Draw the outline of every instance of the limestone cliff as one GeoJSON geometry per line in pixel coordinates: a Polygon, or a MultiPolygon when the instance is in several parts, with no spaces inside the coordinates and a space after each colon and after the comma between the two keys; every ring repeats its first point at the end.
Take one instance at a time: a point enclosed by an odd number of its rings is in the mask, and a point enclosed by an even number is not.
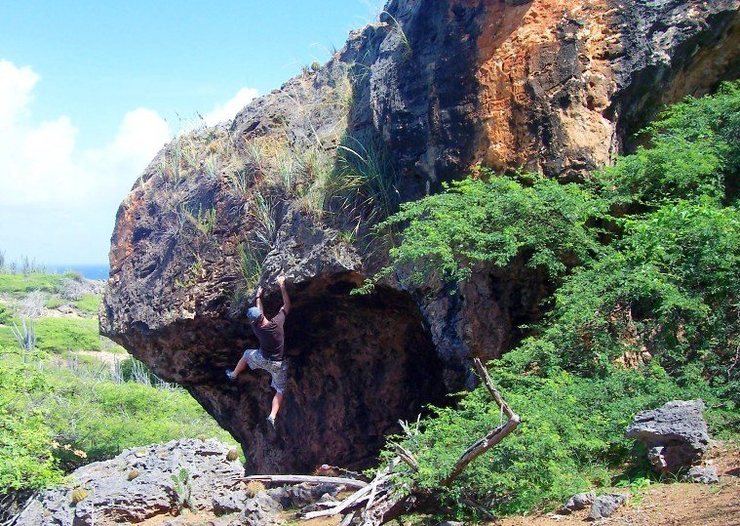
{"type": "Polygon", "coordinates": [[[467,360],[472,356],[497,357],[519,337],[515,326],[538,317],[538,303],[549,288],[544,277],[517,264],[508,269],[481,269],[470,282],[455,286],[431,283],[423,290],[405,290],[389,282],[369,296],[352,296],[349,291],[383,263],[388,238],[369,236],[369,227],[403,201],[440,190],[442,182],[462,177],[479,163],[501,170],[524,168],[567,180],[581,178],[630,146],[633,134],[662,106],[688,94],[699,95],[738,73],[738,0],[392,0],[378,22],[350,34],[347,44],[324,67],[309,69],[243,109],[231,123],[181,136],[161,151],[139,178],[118,211],[110,255],[111,274],[101,313],[101,330],[147,363],[161,376],[184,385],[249,451],[248,469],[260,471],[309,470],[322,463],[361,466],[369,464],[399,418],[414,418],[426,402],[444,403],[444,395],[469,382],[467,360]],[[286,325],[291,371],[290,393],[274,434],[263,422],[271,394],[265,373],[245,374],[235,386],[225,381],[224,369],[234,364],[244,348],[257,344],[242,315],[257,281],[266,285],[268,315],[280,306],[273,279],[282,271],[288,276],[294,307],[286,325]]]}

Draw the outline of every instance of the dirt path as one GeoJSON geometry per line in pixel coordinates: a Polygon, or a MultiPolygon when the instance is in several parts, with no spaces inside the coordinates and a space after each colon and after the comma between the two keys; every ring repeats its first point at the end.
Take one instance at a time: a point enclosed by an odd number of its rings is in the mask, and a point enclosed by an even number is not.
{"type": "MultiPolygon", "coordinates": [[[[720,477],[720,484],[710,485],[686,483],[654,484],[641,494],[633,495],[630,502],[609,518],[601,520],[597,524],[607,526],[740,526],[740,445],[729,448],[717,449],[710,453],[709,460],[715,466],[720,477]]],[[[514,517],[508,518],[497,524],[501,526],[585,526],[588,509],[566,516],[550,514],[527,517],[514,517]]]]}

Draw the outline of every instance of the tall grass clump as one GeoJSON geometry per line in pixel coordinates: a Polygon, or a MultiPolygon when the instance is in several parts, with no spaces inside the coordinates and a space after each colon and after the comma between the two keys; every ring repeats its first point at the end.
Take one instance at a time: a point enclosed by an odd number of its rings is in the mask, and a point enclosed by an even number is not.
{"type": "Polygon", "coordinates": [[[359,205],[365,210],[365,221],[372,223],[385,219],[397,210],[400,202],[400,194],[398,189],[400,178],[394,167],[389,153],[380,139],[369,136],[346,136],[338,148],[337,157],[337,167],[341,175],[351,181],[357,181],[361,183],[360,201],[359,205]]]}
{"type": "Polygon", "coordinates": [[[256,287],[260,280],[262,268],[262,259],[257,251],[252,248],[248,243],[241,243],[236,249],[239,257],[240,269],[247,291],[256,287]]]}

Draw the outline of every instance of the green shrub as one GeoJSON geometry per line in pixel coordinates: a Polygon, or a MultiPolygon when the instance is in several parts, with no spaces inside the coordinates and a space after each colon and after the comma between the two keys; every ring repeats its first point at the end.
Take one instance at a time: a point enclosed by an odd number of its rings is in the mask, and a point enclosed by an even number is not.
{"type": "Polygon", "coordinates": [[[650,206],[660,206],[669,202],[706,196],[714,200],[732,201],[737,195],[737,178],[740,165],[740,81],[723,83],[715,95],[696,99],[689,96],[682,102],[668,108],[643,132],[650,135],[650,147],[640,147],[635,154],[620,158],[615,165],[600,172],[596,177],[604,192],[619,201],[641,203],[650,206]]]}
{"type": "Polygon", "coordinates": [[[65,304],[65,302],[60,296],[56,295],[51,295],[44,303],[44,307],[48,309],[55,309],[65,304]]]}
{"type": "Polygon", "coordinates": [[[17,341],[13,333],[12,326],[0,326],[0,348],[16,348],[18,345],[17,341]]]}
{"type": "MultiPolygon", "coordinates": [[[[671,399],[703,398],[708,408],[706,414],[713,435],[727,436],[740,431],[740,375],[737,360],[739,342],[740,214],[734,199],[740,146],[740,83],[726,84],[715,97],[686,101],[664,112],[660,120],[650,127],[652,145],[620,159],[614,167],[596,174],[592,194],[579,186],[535,179],[527,184],[504,177],[455,183],[448,192],[402,206],[384,225],[401,226],[400,245],[391,251],[391,266],[383,272],[400,271],[419,284],[427,277],[466,279],[481,261],[504,267],[517,256],[561,279],[549,314],[518,347],[493,364],[492,377],[511,407],[522,416],[520,427],[492,450],[474,461],[444,493],[456,505],[465,496],[501,513],[520,512],[561,500],[575,492],[609,482],[608,470],[624,469],[636,444],[624,437],[624,429],[638,411],[660,405],[671,399]],[[609,231],[596,231],[594,224],[608,225],[609,231]]],[[[476,439],[500,424],[500,411],[482,388],[461,395],[457,408],[436,408],[434,417],[420,422],[420,433],[399,439],[418,459],[419,471],[403,473],[410,485],[437,491],[461,453],[476,439]]],[[[395,455],[391,446],[384,457],[395,455]]]]}
{"type": "Polygon", "coordinates": [[[62,275],[35,272],[27,275],[21,274],[0,274],[0,293],[6,293],[16,295],[33,291],[38,290],[51,293],[56,292],[65,276],[62,275]]]}
{"type": "Polygon", "coordinates": [[[543,324],[543,331],[538,341],[527,341],[524,352],[545,374],[552,366],[590,375],[608,370],[612,361],[627,352],[650,352],[679,381],[694,381],[695,372],[722,390],[725,398],[740,404],[738,375],[732,366],[740,327],[737,314],[738,288],[740,281],[740,211],[733,207],[717,208],[701,200],[694,203],[681,202],[674,206],[662,208],[644,218],[629,221],[623,238],[614,250],[598,261],[577,270],[555,294],[555,307],[543,324]]]}
{"type": "Polygon", "coordinates": [[[46,395],[49,387],[42,374],[35,368],[24,363],[16,352],[0,346],[0,494],[9,490],[38,489],[57,482],[62,478],[55,459],[52,454],[53,431],[49,425],[41,409],[30,404],[28,399],[46,395]]]}
{"type": "Polygon", "coordinates": [[[3,303],[0,303],[0,325],[11,325],[13,317],[13,312],[8,306],[3,303]]]}
{"type": "Polygon", "coordinates": [[[49,351],[81,350],[100,351],[101,345],[97,319],[65,318],[42,318],[38,320],[35,326],[38,340],[37,347],[42,350],[49,351]]]}
{"type": "Polygon", "coordinates": [[[529,267],[543,267],[553,277],[563,274],[568,265],[589,260],[601,251],[596,231],[588,224],[605,212],[607,204],[575,184],[562,185],[554,181],[535,176],[525,180],[529,187],[509,177],[499,177],[483,168],[480,173],[489,180],[469,179],[451,184],[444,193],[430,196],[418,201],[403,204],[400,211],[379,225],[378,230],[402,226],[401,243],[390,251],[391,263],[376,279],[396,269],[411,269],[408,281],[421,284],[431,276],[458,281],[469,277],[475,263],[486,262],[504,268],[518,255],[524,255],[529,267]]]}
{"type": "MultiPolygon", "coordinates": [[[[108,459],[120,453],[123,449],[204,434],[227,441],[232,440],[187,392],[180,388],[163,389],[131,382],[118,383],[77,378],[69,371],[60,370],[50,373],[47,379],[53,391],[53,396],[45,398],[40,404],[58,441],[86,453],[87,462],[108,459]]],[[[65,468],[71,469],[82,463],[82,459],[60,449],[56,453],[64,462],[65,468]]]]}
{"type": "Polygon", "coordinates": [[[81,311],[86,312],[92,314],[97,314],[101,301],[100,296],[92,294],[84,294],[79,300],[74,302],[75,307],[81,311]]]}
{"type": "MultiPolygon", "coordinates": [[[[714,399],[705,384],[681,388],[656,365],[643,371],[615,370],[605,378],[584,378],[562,371],[546,378],[512,372],[508,360],[504,359],[493,367],[492,378],[511,407],[523,418],[516,431],[491,450],[471,463],[450,488],[442,491],[454,505],[464,498],[471,498],[500,513],[522,513],[537,507],[560,504],[570,495],[594,486],[610,485],[609,466],[617,466],[630,458],[635,443],[624,437],[624,430],[637,411],[657,406],[675,398],[709,397],[710,404],[714,399]]],[[[412,478],[419,487],[438,490],[460,455],[476,439],[483,436],[501,423],[502,414],[483,387],[463,396],[456,408],[435,408],[435,417],[422,422],[421,433],[403,439],[405,447],[414,452],[421,468],[412,478]]]]}
{"type": "Polygon", "coordinates": [[[59,481],[63,470],[70,471],[85,463],[112,458],[126,448],[203,435],[229,442],[233,441],[185,390],[178,388],[161,389],[135,383],[121,383],[77,376],[73,371],[55,367],[37,353],[24,359],[18,351],[0,348],[0,453],[0,494],[8,489],[33,489],[48,486],[59,481]]]}
{"type": "Polygon", "coordinates": [[[120,371],[122,379],[127,382],[134,382],[143,383],[149,385],[156,385],[158,378],[150,369],[146,364],[132,357],[129,357],[120,362],[120,371]]]}

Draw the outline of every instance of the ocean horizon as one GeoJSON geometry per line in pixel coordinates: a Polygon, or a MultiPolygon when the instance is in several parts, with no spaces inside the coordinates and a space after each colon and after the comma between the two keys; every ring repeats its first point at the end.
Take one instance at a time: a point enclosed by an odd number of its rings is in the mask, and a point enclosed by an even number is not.
{"type": "Polygon", "coordinates": [[[77,272],[87,279],[96,280],[107,280],[109,276],[109,264],[55,264],[46,266],[49,271],[54,273],[77,272]]]}

